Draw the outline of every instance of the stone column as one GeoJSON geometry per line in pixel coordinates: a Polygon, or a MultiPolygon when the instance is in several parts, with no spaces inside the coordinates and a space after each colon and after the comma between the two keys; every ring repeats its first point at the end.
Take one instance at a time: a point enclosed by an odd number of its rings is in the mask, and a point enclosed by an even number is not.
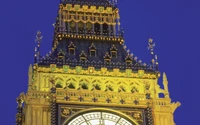
{"type": "Polygon", "coordinates": [[[37,125],[36,122],[36,112],[35,108],[33,108],[32,113],[32,125],[37,125]]]}

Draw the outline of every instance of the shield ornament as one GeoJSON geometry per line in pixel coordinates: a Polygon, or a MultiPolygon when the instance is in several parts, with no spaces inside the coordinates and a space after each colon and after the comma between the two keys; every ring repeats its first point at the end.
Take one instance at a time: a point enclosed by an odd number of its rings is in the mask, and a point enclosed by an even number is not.
{"type": "Polygon", "coordinates": [[[83,10],[86,11],[87,11],[88,7],[89,6],[83,5],[83,10]]]}
{"type": "Polygon", "coordinates": [[[110,14],[112,12],[112,8],[111,7],[107,7],[107,12],[110,14]]]}
{"type": "Polygon", "coordinates": [[[51,72],[54,72],[56,69],[56,64],[51,64],[50,67],[51,72]]]}
{"type": "Polygon", "coordinates": [[[105,7],[99,7],[99,12],[103,12],[104,8],[105,7]]]}
{"type": "Polygon", "coordinates": [[[132,69],[126,69],[126,75],[127,77],[131,77],[132,71],[132,69]]]}
{"type": "Polygon", "coordinates": [[[68,11],[71,9],[72,5],[71,4],[67,4],[66,6],[68,11]]]}
{"type": "Polygon", "coordinates": [[[115,76],[119,75],[119,69],[113,69],[113,73],[115,76]]]}
{"type": "Polygon", "coordinates": [[[101,68],[101,72],[102,74],[106,74],[107,72],[107,68],[101,68]]]}
{"type": "Polygon", "coordinates": [[[94,10],[95,12],[96,6],[91,6],[90,9],[93,13],[94,10]]]}
{"type": "Polygon", "coordinates": [[[69,66],[67,65],[63,65],[63,70],[64,72],[68,72],[69,70],[69,66]]]}
{"type": "Polygon", "coordinates": [[[81,72],[82,68],[81,66],[76,66],[76,72],[79,73],[81,72]]]}
{"type": "Polygon", "coordinates": [[[93,73],[94,71],[94,67],[88,67],[88,71],[89,73],[93,73]]]}
{"type": "Polygon", "coordinates": [[[80,8],[80,5],[75,5],[74,7],[77,12],[80,8]]]}
{"type": "Polygon", "coordinates": [[[144,76],[144,70],[138,70],[138,75],[140,78],[144,76]]]}

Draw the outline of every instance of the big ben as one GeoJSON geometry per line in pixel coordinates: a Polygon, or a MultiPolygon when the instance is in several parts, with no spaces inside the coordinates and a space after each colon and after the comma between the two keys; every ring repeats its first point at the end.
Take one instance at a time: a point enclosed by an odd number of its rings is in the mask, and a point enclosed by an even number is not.
{"type": "Polygon", "coordinates": [[[119,11],[117,4],[117,0],[64,0],[59,3],[57,17],[54,25],[54,33],[51,51],[44,56],[40,54],[40,43],[42,40],[42,33],[38,30],[36,37],[37,47],[35,48],[34,63],[30,65],[28,74],[29,76],[28,88],[26,93],[21,93],[17,99],[18,104],[16,118],[16,125],[175,125],[174,120],[174,111],[181,105],[180,102],[172,102],[169,94],[167,77],[165,73],[160,73],[158,67],[158,60],[154,50],[154,41],[150,38],[147,43],[152,59],[148,63],[144,63],[135,56],[128,48],[125,44],[124,36],[124,32],[121,26],[119,11]],[[162,76],[164,88],[159,87],[158,80],[162,76]],[[163,97],[159,95],[164,95],[163,97]]]}

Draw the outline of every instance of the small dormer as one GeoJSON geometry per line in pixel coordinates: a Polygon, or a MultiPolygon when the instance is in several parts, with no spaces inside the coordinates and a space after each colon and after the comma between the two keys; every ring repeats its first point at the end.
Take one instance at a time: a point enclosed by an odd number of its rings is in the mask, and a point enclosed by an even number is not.
{"type": "Polygon", "coordinates": [[[133,61],[133,59],[131,55],[129,54],[128,54],[125,59],[126,63],[126,65],[131,65],[133,61]]]}
{"type": "Polygon", "coordinates": [[[115,45],[112,45],[111,49],[110,47],[110,53],[112,58],[117,58],[117,47],[116,49],[115,45]]]}
{"type": "Polygon", "coordinates": [[[63,50],[61,48],[57,55],[58,57],[58,59],[63,59],[65,56],[65,54],[63,50]]]}
{"type": "Polygon", "coordinates": [[[81,62],[85,62],[87,58],[87,56],[83,50],[80,55],[79,54],[80,60],[81,62]]]}
{"type": "Polygon", "coordinates": [[[68,46],[68,51],[69,55],[75,55],[75,46],[72,41],[68,46]]]}
{"type": "Polygon", "coordinates": [[[104,62],[106,63],[110,63],[111,61],[111,57],[108,53],[107,51],[104,57],[104,62]]]}
{"type": "Polygon", "coordinates": [[[90,47],[89,48],[89,52],[91,57],[96,57],[96,48],[94,44],[92,43],[90,47]]]}

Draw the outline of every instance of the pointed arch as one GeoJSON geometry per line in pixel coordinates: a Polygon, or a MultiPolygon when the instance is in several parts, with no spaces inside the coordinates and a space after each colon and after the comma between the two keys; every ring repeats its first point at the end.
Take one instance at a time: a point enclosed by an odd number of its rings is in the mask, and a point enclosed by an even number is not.
{"type": "Polygon", "coordinates": [[[82,78],[84,79],[80,79],[79,82],[79,88],[85,89],[89,90],[87,89],[91,89],[91,85],[89,81],[89,80],[82,78]]]}
{"type": "Polygon", "coordinates": [[[75,78],[71,77],[67,79],[66,82],[66,87],[72,89],[77,89],[78,87],[78,83],[75,78]]]}

